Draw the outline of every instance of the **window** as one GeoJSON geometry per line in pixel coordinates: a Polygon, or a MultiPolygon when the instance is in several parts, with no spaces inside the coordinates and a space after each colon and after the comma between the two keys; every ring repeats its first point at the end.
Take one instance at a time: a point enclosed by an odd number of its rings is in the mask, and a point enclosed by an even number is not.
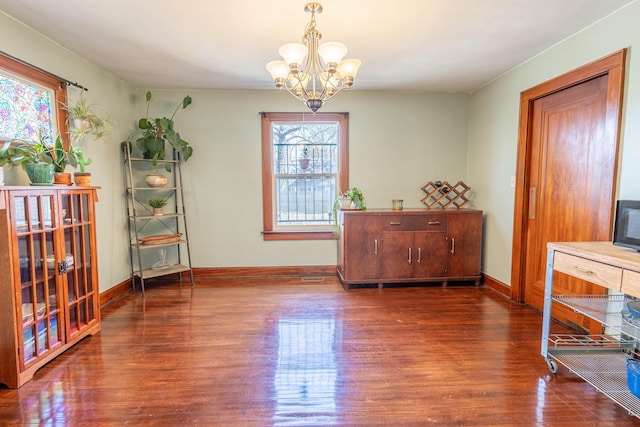
{"type": "Polygon", "coordinates": [[[348,186],[348,113],[318,113],[314,115],[303,113],[262,113],[263,196],[264,240],[333,239],[333,205],[340,191],[344,191],[348,186]]]}
{"type": "Polygon", "coordinates": [[[15,138],[30,141],[38,141],[41,135],[46,141],[53,141],[58,133],[62,135],[65,143],[69,137],[64,131],[67,114],[62,106],[66,101],[66,85],[61,79],[7,56],[0,54],[0,142],[15,138]]]}

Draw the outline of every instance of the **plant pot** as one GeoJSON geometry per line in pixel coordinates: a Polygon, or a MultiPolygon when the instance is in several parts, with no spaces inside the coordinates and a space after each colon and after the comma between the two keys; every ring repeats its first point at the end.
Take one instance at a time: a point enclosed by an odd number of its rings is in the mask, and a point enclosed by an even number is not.
{"type": "Polygon", "coordinates": [[[91,173],[85,172],[77,172],[75,173],[74,174],[74,181],[77,187],[78,186],[90,186],[91,180],[91,173]]]}
{"type": "Polygon", "coordinates": [[[71,173],[61,172],[55,172],[54,175],[54,179],[53,183],[57,185],[67,185],[67,186],[71,185],[72,181],[71,180],[71,173]]]}
{"type": "Polygon", "coordinates": [[[145,179],[146,184],[150,187],[155,188],[159,188],[164,187],[167,183],[167,177],[158,173],[155,171],[153,172],[148,174],[145,179]]]}
{"type": "Polygon", "coordinates": [[[74,122],[74,128],[75,128],[83,132],[86,132],[90,127],[90,123],[88,120],[75,118],[73,122],[74,122]]]}
{"type": "Polygon", "coordinates": [[[163,215],[163,208],[153,208],[153,215],[158,216],[163,215]]]}
{"type": "Polygon", "coordinates": [[[299,163],[300,169],[304,170],[308,169],[310,163],[310,159],[306,158],[301,158],[300,160],[299,158],[299,163]]]}
{"type": "Polygon", "coordinates": [[[351,207],[352,201],[347,197],[342,197],[340,201],[340,208],[343,209],[350,209],[351,207]]]}
{"type": "Polygon", "coordinates": [[[54,165],[50,164],[26,163],[25,168],[32,185],[51,185],[53,181],[54,171],[54,165]]]}

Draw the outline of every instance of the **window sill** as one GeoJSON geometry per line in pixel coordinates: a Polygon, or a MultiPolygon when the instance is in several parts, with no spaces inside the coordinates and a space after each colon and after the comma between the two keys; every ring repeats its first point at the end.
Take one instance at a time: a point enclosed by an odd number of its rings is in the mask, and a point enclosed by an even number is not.
{"type": "Polygon", "coordinates": [[[267,241],[284,240],[336,240],[336,235],[331,231],[263,231],[263,240],[267,241]]]}

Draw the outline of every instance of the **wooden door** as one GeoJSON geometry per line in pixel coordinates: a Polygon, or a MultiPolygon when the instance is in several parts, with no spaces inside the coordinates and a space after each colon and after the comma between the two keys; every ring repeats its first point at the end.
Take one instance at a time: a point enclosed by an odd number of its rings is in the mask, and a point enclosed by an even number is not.
{"type": "Polygon", "coordinates": [[[340,251],[342,259],[341,264],[343,275],[346,280],[366,280],[371,279],[378,280],[380,276],[381,262],[381,248],[382,228],[381,217],[378,215],[366,214],[356,214],[348,215],[340,214],[344,216],[340,238],[341,240],[340,251]]]}
{"type": "Polygon", "coordinates": [[[475,211],[458,214],[449,214],[447,220],[448,249],[447,258],[447,276],[454,277],[480,276],[482,236],[482,211],[475,211]]]}
{"type": "Polygon", "coordinates": [[[442,277],[446,276],[446,261],[448,248],[446,234],[443,230],[442,232],[415,232],[414,243],[416,253],[414,257],[415,261],[414,268],[414,276],[417,278],[423,278],[442,277]]]}
{"type": "Polygon", "coordinates": [[[415,254],[413,253],[414,249],[414,231],[391,231],[389,232],[383,232],[383,270],[382,277],[389,279],[400,279],[413,278],[415,254]]]}
{"type": "MultiPolygon", "coordinates": [[[[624,50],[523,93],[521,107],[520,140],[518,156],[518,183],[516,195],[512,284],[515,290],[515,299],[542,310],[546,259],[546,244],[550,241],[610,241],[616,169],[617,146],[623,75],[624,50]]],[[[554,288],[557,292],[586,294],[601,293],[603,289],[558,273],[554,288]]],[[[597,326],[568,310],[554,307],[554,317],[562,321],[571,321],[596,333],[597,326]]]]}

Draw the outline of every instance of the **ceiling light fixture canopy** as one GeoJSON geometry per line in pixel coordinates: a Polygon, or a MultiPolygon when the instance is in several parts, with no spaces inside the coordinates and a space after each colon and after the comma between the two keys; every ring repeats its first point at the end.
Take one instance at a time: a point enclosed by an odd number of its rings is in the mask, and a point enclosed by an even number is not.
{"type": "Polygon", "coordinates": [[[305,11],[311,14],[311,19],[305,30],[301,43],[288,43],[280,47],[278,52],[285,60],[277,60],[269,62],[266,66],[272,77],[277,88],[286,90],[298,99],[304,101],[308,108],[314,113],[328,100],[345,88],[350,88],[361,64],[359,59],[343,59],[347,52],[347,48],[344,44],[336,42],[326,42],[319,46],[319,41],[322,37],[321,33],[316,29],[316,15],[322,12],[322,5],[313,1],[305,6],[305,11]]]}

